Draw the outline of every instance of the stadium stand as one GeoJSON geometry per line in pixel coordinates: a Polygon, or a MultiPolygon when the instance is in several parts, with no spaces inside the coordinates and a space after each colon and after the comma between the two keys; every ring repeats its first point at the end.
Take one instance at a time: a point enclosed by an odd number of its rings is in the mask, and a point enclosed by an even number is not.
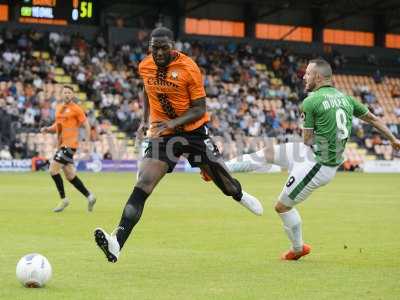
{"type": "MultiPolygon", "coordinates": [[[[16,32],[6,31],[1,35],[0,114],[2,132],[0,144],[0,158],[41,156],[50,158],[56,141],[53,135],[38,133],[38,129],[53,122],[55,105],[60,99],[60,89],[63,84],[72,84],[82,105],[86,108],[92,128],[92,140],[94,144],[94,154],[102,157],[118,159],[134,159],[133,139],[141,118],[141,83],[136,73],[139,61],[146,55],[146,44],[140,43],[109,48],[100,34],[91,44],[80,36],[59,33],[41,34],[37,32],[16,32]]],[[[301,135],[299,105],[305,96],[301,86],[307,60],[282,48],[271,48],[233,43],[185,42],[178,41],[176,47],[196,60],[203,72],[208,99],[208,108],[211,114],[211,127],[226,158],[232,158],[241,151],[249,152],[262,147],[265,137],[273,138],[277,142],[299,139],[301,135]]],[[[377,71],[373,76],[347,75],[339,74],[334,77],[335,85],[346,93],[356,96],[378,115],[382,116],[396,135],[400,129],[400,78],[383,77],[377,71]]],[[[346,151],[347,161],[344,167],[352,170],[369,158],[396,159],[390,144],[359,121],[354,120],[353,141],[346,151]]],[[[337,68],[347,61],[339,53],[333,53],[331,59],[333,65],[337,68]]],[[[91,151],[87,143],[78,155],[78,159],[89,158],[91,151]]]]}

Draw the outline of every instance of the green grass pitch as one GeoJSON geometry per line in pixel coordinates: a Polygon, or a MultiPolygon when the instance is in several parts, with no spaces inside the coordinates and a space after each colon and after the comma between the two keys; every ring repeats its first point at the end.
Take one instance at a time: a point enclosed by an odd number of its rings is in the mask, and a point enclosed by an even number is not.
{"type": "Polygon", "coordinates": [[[117,264],[110,264],[94,244],[93,229],[99,226],[111,231],[119,220],[122,208],[135,182],[135,174],[80,174],[85,184],[97,194],[98,202],[93,213],[87,213],[85,199],[74,190],[70,184],[64,181],[71,204],[65,212],[56,215],[51,210],[58,202],[55,187],[49,175],[44,173],[30,174],[0,174],[0,236],[1,240],[0,263],[0,299],[10,300],[19,299],[199,299],[308,299],[400,299],[400,200],[399,195],[400,175],[339,174],[331,184],[317,191],[304,203],[298,207],[303,219],[304,239],[313,246],[313,252],[306,258],[297,262],[281,262],[278,257],[289,245],[273,206],[287,174],[241,174],[237,175],[246,191],[254,194],[262,200],[265,211],[263,217],[257,217],[218,191],[213,184],[203,182],[197,174],[169,174],[160,184],[147,203],[142,219],[131,236],[117,264]],[[44,289],[25,289],[15,279],[15,267],[19,258],[32,251],[46,255],[53,267],[53,278],[44,289]]]}

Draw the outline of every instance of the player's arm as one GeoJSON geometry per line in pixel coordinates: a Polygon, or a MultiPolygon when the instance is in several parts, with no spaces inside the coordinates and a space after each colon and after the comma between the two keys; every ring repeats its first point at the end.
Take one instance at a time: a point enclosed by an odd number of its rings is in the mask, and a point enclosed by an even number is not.
{"type": "Polygon", "coordinates": [[[204,97],[191,101],[191,107],[183,114],[177,118],[162,122],[157,123],[155,126],[156,130],[155,135],[157,136],[167,129],[173,129],[182,125],[193,122],[201,118],[206,112],[206,101],[204,97]]]}
{"type": "Polygon", "coordinates": [[[137,135],[144,136],[148,128],[149,124],[149,101],[147,93],[145,89],[143,89],[143,116],[141,122],[137,131],[137,135]]]}
{"type": "Polygon", "coordinates": [[[399,151],[400,149],[400,140],[397,139],[386,125],[381,118],[379,118],[372,113],[368,111],[367,113],[362,116],[360,116],[360,119],[370,124],[375,128],[384,136],[389,140],[395,150],[399,151]]]}
{"type": "Polygon", "coordinates": [[[55,133],[56,131],[56,123],[54,123],[54,124],[48,127],[44,127],[40,129],[40,132],[43,133],[55,133]]]}
{"type": "Polygon", "coordinates": [[[303,131],[303,138],[304,144],[309,145],[307,146],[312,146],[314,143],[314,129],[310,129],[304,128],[303,131]]]}
{"type": "Polygon", "coordinates": [[[80,108],[76,109],[76,114],[75,116],[78,122],[79,125],[85,129],[85,141],[89,142],[90,141],[91,133],[91,127],[89,122],[83,109],[79,107],[80,108]]]}
{"type": "Polygon", "coordinates": [[[144,137],[148,129],[149,125],[149,101],[147,93],[144,87],[143,92],[143,116],[140,124],[137,130],[136,135],[134,149],[135,152],[138,153],[144,137]]]}
{"type": "Polygon", "coordinates": [[[206,101],[205,99],[206,95],[204,87],[204,84],[201,72],[198,66],[194,63],[188,68],[188,72],[190,76],[187,87],[190,97],[190,108],[184,114],[179,117],[175,119],[175,127],[176,127],[193,122],[201,118],[206,112],[206,101]]]}
{"type": "Polygon", "coordinates": [[[141,77],[143,86],[143,114],[142,119],[136,133],[136,138],[138,139],[142,139],[145,135],[149,127],[149,120],[150,108],[149,99],[147,94],[143,76],[142,73],[143,65],[145,64],[145,60],[143,60],[143,61],[139,63],[138,70],[139,76],[141,77]]]}
{"type": "Polygon", "coordinates": [[[383,120],[379,118],[369,111],[367,107],[362,104],[357,100],[353,97],[350,98],[353,106],[353,115],[358,118],[370,124],[375,128],[390,141],[392,145],[395,150],[400,150],[400,142],[392,133],[386,125],[383,120]]]}
{"type": "Polygon", "coordinates": [[[144,124],[148,124],[149,114],[149,101],[147,93],[145,89],[143,89],[143,117],[142,121],[144,124]]]}
{"type": "Polygon", "coordinates": [[[191,107],[183,114],[179,117],[172,120],[170,121],[173,121],[174,127],[176,127],[189,123],[193,122],[201,118],[206,112],[206,102],[205,97],[204,97],[191,101],[191,107]]]}
{"type": "Polygon", "coordinates": [[[90,141],[91,133],[91,127],[89,122],[88,119],[85,119],[85,121],[83,121],[82,126],[84,127],[85,131],[85,135],[86,139],[84,140],[89,141],[90,141]]]}
{"type": "Polygon", "coordinates": [[[314,121],[315,123],[313,110],[314,108],[312,102],[309,98],[306,98],[303,102],[302,106],[301,107],[302,118],[304,123],[303,124],[303,140],[305,145],[312,146],[314,143],[314,121]]]}

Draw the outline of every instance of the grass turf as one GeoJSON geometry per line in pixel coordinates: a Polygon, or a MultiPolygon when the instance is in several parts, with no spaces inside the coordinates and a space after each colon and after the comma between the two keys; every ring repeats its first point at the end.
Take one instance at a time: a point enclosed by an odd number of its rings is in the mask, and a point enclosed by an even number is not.
{"type": "Polygon", "coordinates": [[[94,213],[87,213],[85,200],[65,181],[66,188],[71,204],[64,213],[56,214],[50,210],[57,204],[56,189],[50,177],[43,173],[29,174],[0,174],[0,234],[1,238],[0,267],[1,288],[0,299],[224,299],[400,299],[400,226],[399,175],[341,174],[329,185],[315,192],[305,204],[298,206],[302,216],[305,240],[314,247],[311,255],[297,262],[281,262],[278,255],[289,247],[280,220],[273,211],[273,204],[286,178],[285,174],[253,174],[237,175],[245,189],[263,201],[265,212],[263,217],[255,216],[229,198],[224,197],[212,184],[202,182],[197,174],[171,174],[164,179],[148,201],[141,221],[127,243],[117,264],[110,264],[96,247],[93,238],[93,228],[100,226],[111,231],[118,222],[123,206],[132,189],[136,177],[132,174],[79,174],[85,183],[99,197],[94,213]],[[15,279],[15,267],[20,256],[36,251],[46,256],[53,266],[53,278],[44,289],[25,289],[15,279]]]}

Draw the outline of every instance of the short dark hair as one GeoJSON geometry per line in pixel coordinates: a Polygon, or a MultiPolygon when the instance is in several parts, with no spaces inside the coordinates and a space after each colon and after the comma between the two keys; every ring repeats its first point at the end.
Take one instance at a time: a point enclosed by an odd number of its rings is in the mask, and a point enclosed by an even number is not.
{"type": "Polygon", "coordinates": [[[156,27],[151,33],[150,38],[159,37],[166,37],[170,39],[170,40],[174,40],[173,32],[168,28],[166,27],[156,27]]]}
{"type": "Polygon", "coordinates": [[[74,88],[70,85],[63,85],[63,88],[69,89],[73,92],[74,92],[74,88]]]}
{"type": "Polygon", "coordinates": [[[325,78],[329,78],[332,77],[332,70],[331,66],[325,59],[321,58],[317,58],[309,61],[309,65],[311,63],[315,64],[317,68],[319,73],[325,78]]]}

